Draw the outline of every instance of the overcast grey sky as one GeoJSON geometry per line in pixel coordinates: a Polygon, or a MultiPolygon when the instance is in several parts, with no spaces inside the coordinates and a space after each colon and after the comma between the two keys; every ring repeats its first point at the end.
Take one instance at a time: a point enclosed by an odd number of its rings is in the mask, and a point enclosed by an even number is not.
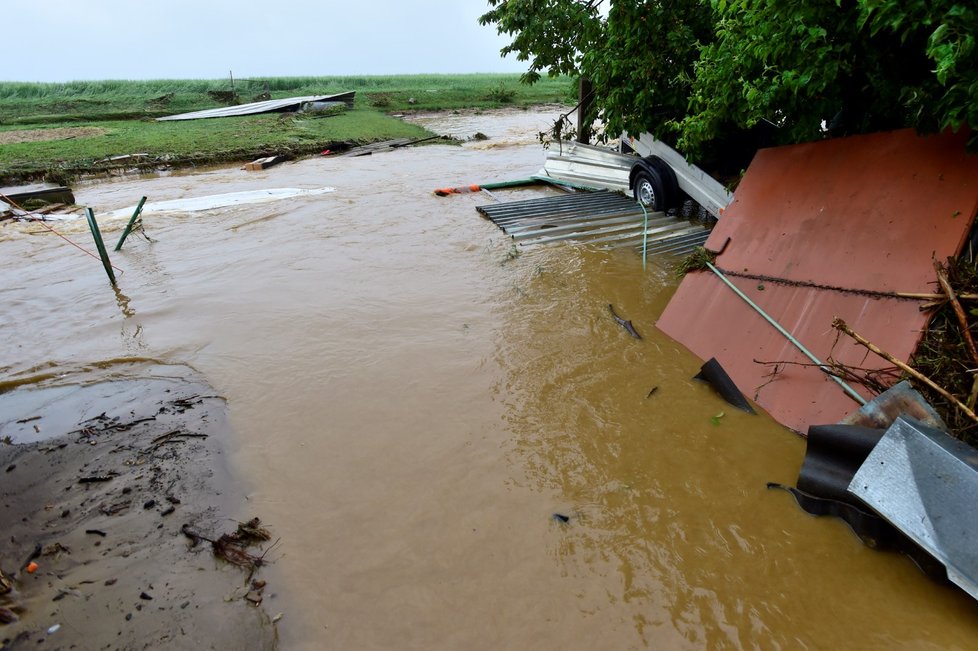
{"type": "Polygon", "coordinates": [[[1,81],[54,81],[116,79],[223,78],[232,70],[235,77],[490,72],[524,72],[526,65],[512,58],[502,59],[498,51],[508,42],[491,26],[481,27],[476,19],[489,8],[483,0],[2,0],[5,53],[0,64],[1,81]]]}

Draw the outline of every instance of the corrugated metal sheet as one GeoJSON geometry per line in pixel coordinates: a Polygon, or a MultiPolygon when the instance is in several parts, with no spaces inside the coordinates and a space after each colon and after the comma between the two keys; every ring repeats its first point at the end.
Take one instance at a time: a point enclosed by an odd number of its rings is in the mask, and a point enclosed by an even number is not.
{"type": "Polygon", "coordinates": [[[606,148],[572,142],[553,143],[547,153],[544,168],[541,175],[593,187],[627,192],[629,188],[629,175],[631,168],[638,160],[637,156],[617,153],[606,148]]]}
{"type": "Polygon", "coordinates": [[[947,578],[978,600],[978,520],[975,516],[974,496],[978,493],[978,455],[974,449],[942,432],[900,417],[888,430],[853,477],[847,490],[946,566],[947,578]]]}
{"type": "Polygon", "coordinates": [[[204,110],[157,118],[157,121],[170,121],[200,119],[248,115],[290,110],[296,110],[305,103],[332,101],[342,101],[348,103],[352,103],[355,92],[351,91],[338,94],[323,96],[307,96],[265,101],[204,110]]]}
{"type": "MultiPolygon", "coordinates": [[[[735,198],[707,241],[707,248],[720,252],[716,265],[736,276],[729,279],[820,358],[874,369],[887,365],[843,337],[839,342],[830,322],[837,316],[882,348],[904,361],[911,355],[928,320],[915,302],[860,292],[932,292],[932,255],[939,259],[958,254],[969,232],[978,206],[978,158],[964,153],[965,134],[921,137],[909,130],[902,130],[759,151],[736,192],[735,198]]],[[[688,274],[657,325],[702,358],[716,357],[738,385],[780,422],[802,433],[809,424],[837,421],[858,406],[816,368],[788,365],[771,381],[772,366],[754,362],[810,362],[709,271],[688,274]]]]}
{"type": "Polygon", "coordinates": [[[633,200],[612,191],[574,194],[476,206],[478,211],[492,221],[521,245],[529,245],[568,240],[588,242],[613,247],[635,247],[640,250],[645,240],[650,254],[683,255],[704,242],[710,233],[705,227],[659,213],[649,213],[646,225],[644,210],[633,200]]]}

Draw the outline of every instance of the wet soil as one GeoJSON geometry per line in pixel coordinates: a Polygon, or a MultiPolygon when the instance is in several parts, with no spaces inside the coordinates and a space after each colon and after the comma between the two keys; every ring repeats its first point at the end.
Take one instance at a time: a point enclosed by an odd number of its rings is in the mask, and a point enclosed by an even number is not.
{"type": "MultiPolygon", "coordinates": [[[[135,377],[106,380],[103,373],[82,372],[35,382],[0,393],[0,437],[9,442],[0,445],[0,517],[4,523],[0,545],[0,570],[11,579],[13,590],[0,596],[0,605],[14,621],[0,628],[1,648],[94,648],[273,649],[277,635],[266,609],[249,601],[248,571],[216,558],[207,545],[192,547],[180,529],[187,524],[214,537],[234,528],[233,518],[244,507],[241,490],[231,481],[224,459],[231,435],[223,399],[187,368],[133,363],[113,365],[113,375],[135,377]]],[[[267,602],[273,588],[260,591],[267,602]]]]}

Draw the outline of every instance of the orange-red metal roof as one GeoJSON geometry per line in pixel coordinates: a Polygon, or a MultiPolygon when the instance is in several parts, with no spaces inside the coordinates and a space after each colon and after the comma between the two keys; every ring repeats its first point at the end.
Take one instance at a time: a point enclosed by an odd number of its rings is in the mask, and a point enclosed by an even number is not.
{"type": "MultiPolygon", "coordinates": [[[[921,137],[909,129],[761,150],[756,156],[706,246],[720,253],[715,266],[733,273],[780,278],[791,282],[872,292],[935,292],[932,260],[959,254],[978,210],[978,156],[965,154],[965,134],[921,137]]],[[[742,391],[789,428],[804,432],[809,425],[836,422],[859,405],[815,368],[786,364],[773,382],[768,375],[773,367],[753,361],[811,363],[709,270],[688,274],[656,325],[704,359],[716,357],[742,391]]],[[[878,369],[889,365],[831,328],[832,317],[841,316],[852,328],[898,358],[909,359],[928,320],[918,308],[920,302],[733,276],[729,279],[824,362],[828,357],[853,366],[878,369]]]]}

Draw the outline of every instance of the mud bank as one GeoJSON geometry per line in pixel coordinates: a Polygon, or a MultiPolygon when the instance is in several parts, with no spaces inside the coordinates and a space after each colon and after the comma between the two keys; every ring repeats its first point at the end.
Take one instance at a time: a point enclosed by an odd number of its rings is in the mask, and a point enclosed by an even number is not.
{"type": "Polygon", "coordinates": [[[1,648],[201,648],[274,649],[277,632],[265,607],[254,603],[274,601],[273,585],[257,590],[250,582],[261,575],[215,557],[209,544],[194,545],[181,531],[184,524],[212,539],[234,528],[245,500],[226,469],[225,454],[232,433],[226,418],[224,399],[188,368],[141,363],[127,366],[108,381],[86,382],[86,372],[62,374],[17,386],[0,386],[0,517],[4,524],[0,547],[0,567],[13,588],[0,596],[0,614],[15,621],[0,626],[1,648]]]}

